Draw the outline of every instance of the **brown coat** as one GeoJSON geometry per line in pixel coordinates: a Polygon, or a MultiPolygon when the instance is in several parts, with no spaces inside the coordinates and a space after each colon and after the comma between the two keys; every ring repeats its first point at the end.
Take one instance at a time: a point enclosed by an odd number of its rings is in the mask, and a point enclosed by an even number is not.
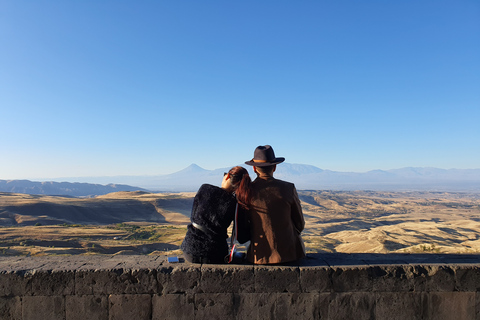
{"type": "Polygon", "coordinates": [[[250,222],[250,232],[251,242],[247,252],[247,260],[256,264],[270,264],[283,263],[297,260],[305,256],[305,251],[303,241],[300,234],[304,227],[305,223],[299,198],[294,185],[295,184],[276,179],[269,175],[262,174],[253,181],[251,186],[252,194],[251,209],[248,214],[250,222]]]}

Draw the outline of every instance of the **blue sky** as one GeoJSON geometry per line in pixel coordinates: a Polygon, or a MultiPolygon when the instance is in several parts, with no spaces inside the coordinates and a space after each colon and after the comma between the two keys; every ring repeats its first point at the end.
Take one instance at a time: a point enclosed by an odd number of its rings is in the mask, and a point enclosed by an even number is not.
{"type": "Polygon", "coordinates": [[[375,169],[391,169],[405,167],[480,168],[480,2],[475,0],[435,1],[267,1],[0,1],[0,179],[77,177],[84,176],[151,175],[175,172],[193,163],[211,169],[233,166],[250,159],[257,145],[269,144],[288,162],[314,165],[323,169],[362,172],[375,169]]]}

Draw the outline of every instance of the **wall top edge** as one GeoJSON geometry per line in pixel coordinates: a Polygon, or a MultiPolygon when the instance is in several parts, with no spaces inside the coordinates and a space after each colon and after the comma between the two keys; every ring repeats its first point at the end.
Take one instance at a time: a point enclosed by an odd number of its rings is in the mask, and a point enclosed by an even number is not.
{"type": "Polygon", "coordinates": [[[179,269],[188,268],[211,269],[249,268],[262,269],[295,268],[349,268],[362,269],[376,267],[385,268],[395,266],[425,266],[438,267],[447,266],[456,268],[475,267],[480,267],[480,254],[382,254],[356,253],[352,254],[342,253],[317,253],[307,255],[307,258],[299,262],[284,266],[274,265],[255,265],[243,264],[221,265],[192,264],[185,261],[181,255],[179,263],[171,263],[167,262],[168,255],[83,255],[61,256],[0,256],[0,273],[23,272],[29,273],[50,271],[55,272],[111,270],[151,270],[163,268],[179,269]]]}

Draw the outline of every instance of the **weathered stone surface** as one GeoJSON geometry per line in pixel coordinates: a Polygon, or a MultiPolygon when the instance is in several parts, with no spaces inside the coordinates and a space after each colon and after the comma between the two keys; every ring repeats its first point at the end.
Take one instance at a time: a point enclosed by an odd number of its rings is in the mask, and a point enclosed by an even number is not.
{"type": "Polygon", "coordinates": [[[194,296],[190,295],[182,294],[168,294],[164,295],[154,295],[152,298],[152,320],[171,320],[175,319],[182,320],[189,320],[194,319],[194,296]]]}
{"type": "Polygon", "coordinates": [[[379,292],[409,292],[414,290],[415,286],[413,270],[412,266],[407,265],[405,266],[376,266],[370,268],[370,277],[372,278],[373,290],[379,292]]]}
{"type": "Polygon", "coordinates": [[[59,320],[65,320],[65,300],[64,296],[24,296],[22,299],[22,314],[23,320],[36,320],[40,319],[59,320]]]}
{"type": "Polygon", "coordinates": [[[27,277],[31,283],[31,294],[34,295],[44,296],[51,295],[70,295],[74,294],[75,282],[75,276],[74,271],[38,271],[40,272],[35,272],[27,277]]]}
{"type": "Polygon", "coordinates": [[[169,294],[186,293],[191,294],[197,292],[200,283],[201,275],[200,268],[193,266],[185,266],[180,265],[173,267],[164,267],[157,270],[157,280],[161,288],[163,288],[163,294],[169,294]]]}
{"type": "Polygon", "coordinates": [[[455,269],[449,266],[441,266],[433,265],[431,266],[414,266],[413,268],[415,288],[415,291],[419,292],[422,291],[444,291],[446,292],[455,290],[455,269]]]}
{"type": "Polygon", "coordinates": [[[22,318],[22,311],[21,298],[19,297],[15,297],[1,298],[0,296],[0,319],[5,320],[21,320],[22,318]]]}
{"type": "Polygon", "coordinates": [[[195,296],[195,319],[215,319],[222,320],[234,318],[234,299],[232,293],[196,293],[195,296]]]}
{"type": "Polygon", "coordinates": [[[66,296],[65,306],[66,312],[66,320],[82,320],[89,319],[104,320],[108,320],[108,298],[104,295],[100,296],[90,295],[83,296],[77,295],[71,296],[66,296]]]}
{"type": "Polygon", "coordinates": [[[298,293],[301,291],[300,284],[300,272],[298,267],[262,266],[257,266],[254,268],[255,286],[255,293],[268,292],[294,292],[298,293]]]}
{"type": "Polygon", "coordinates": [[[320,319],[323,311],[325,317],[326,315],[328,305],[320,305],[322,301],[317,294],[305,293],[279,293],[276,298],[275,305],[274,318],[279,320],[283,319],[287,320],[296,319],[320,319]]]}
{"type": "Polygon", "coordinates": [[[110,295],[108,301],[109,299],[109,319],[112,320],[150,320],[152,315],[151,296],[147,294],[126,294],[122,295],[110,295]]]}
{"type": "Polygon", "coordinates": [[[3,255],[0,259],[0,271],[4,273],[9,273],[13,272],[18,271],[18,269],[25,265],[25,263],[23,257],[19,256],[3,257],[3,255]]]}
{"type": "MultiPolygon", "coordinates": [[[[123,257],[69,257],[63,265],[59,256],[52,259],[40,259],[0,257],[0,319],[141,319],[277,319],[480,319],[480,264],[472,264],[480,256],[456,257],[458,261],[466,260],[470,264],[388,264],[386,262],[426,260],[428,255],[378,256],[366,254],[322,255],[323,260],[313,259],[298,266],[204,265],[183,263],[169,264],[157,257],[131,256],[123,257]],[[374,265],[352,265],[359,261],[366,261],[374,265]],[[334,262],[341,266],[324,266],[325,261],[330,263],[334,262]],[[322,265],[316,266],[313,261],[317,261],[322,265]]],[[[450,257],[432,255],[432,261],[449,261],[450,257]]]]}
{"type": "Polygon", "coordinates": [[[478,290],[475,295],[475,320],[480,320],[480,293],[478,290]]]}
{"type": "Polygon", "coordinates": [[[332,282],[332,287],[334,292],[346,292],[367,291],[365,292],[373,291],[373,284],[371,270],[367,267],[361,267],[349,268],[344,267],[340,268],[332,268],[332,272],[331,276],[332,282]]]}
{"type": "Polygon", "coordinates": [[[265,319],[274,319],[275,313],[275,309],[277,297],[278,293],[234,293],[234,299],[233,308],[236,315],[236,319],[246,320],[265,319]]]}
{"type": "Polygon", "coordinates": [[[428,295],[428,319],[442,320],[461,319],[475,319],[475,292],[433,292],[428,295]]]}
{"type": "MultiPolygon", "coordinates": [[[[94,258],[87,256],[45,256],[41,257],[31,257],[35,259],[36,265],[35,267],[28,264],[24,266],[31,270],[35,270],[38,272],[59,272],[70,271],[75,270],[94,260],[98,260],[102,258],[94,258]]],[[[100,260],[103,261],[104,259],[100,260]]]]}
{"type": "Polygon", "coordinates": [[[408,319],[413,320],[428,319],[427,316],[428,297],[427,293],[405,292],[376,292],[376,304],[375,317],[376,319],[403,320],[408,319]]]}
{"type": "Polygon", "coordinates": [[[201,267],[201,280],[198,288],[199,292],[210,293],[224,292],[233,293],[241,292],[246,293],[254,292],[255,286],[254,270],[253,266],[237,266],[233,265],[223,266],[215,266],[205,265],[201,267]]]}
{"type": "Polygon", "coordinates": [[[26,278],[23,272],[11,272],[7,273],[0,273],[0,297],[9,296],[24,296],[27,292],[31,292],[31,283],[28,278],[26,278]]]}
{"type": "Polygon", "coordinates": [[[77,295],[81,295],[120,294],[124,293],[125,285],[119,282],[118,280],[123,272],[123,270],[78,270],[75,274],[75,292],[77,295]]]}
{"type": "Polygon", "coordinates": [[[456,268],[455,277],[455,286],[458,291],[480,291],[480,268],[477,266],[466,266],[464,267],[460,267],[456,268]]]}
{"type": "Polygon", "coordinates": [[[130,270],[116,269],[114,270],[103,270],[89,271],[85,270],[77,271],[75,275],[75,293],[80,295],[93,294],[141,294],[148,293],[155,294],[161,292],[157,279],[157,272],[154,270],[145,269],[141,270],[130,270]]]}
{"type": "Polygon", "coordinates": [[[130,270],[126,271],[120,275],[119,280],[125,287],[124,292],[128,294],[138,294],[147,293],[156,294],[160,292],[158,287],[157,272],[154,270],[144,269],[136,270],[130,270]]]}
{"type": "Polygon", "coordinates": [[[334,293],[329,297],[328,319],[335,320],[354,319],[358,320],[367,319],[375,319],[375,296],[370,292],[349,292],[347,293],[334,293]]]}
{"type": "Polygon", "coordinates": [[[108,260],[109,263],[114,264],[116,269],[132,269],[130,270],[148,269],[153,270],[159,268],[166,259],[167,258],[163,256],[147,255],[114,255],[116,256],[111,256],[108,260]]]}
{"type": "Polygon", "coordinates": [[[233,309],[237,319],[253,320],[257,319],[258,311],[258,306],[256,305],[258,302],[258,294],[252,293],[235,293],[234,296],[233,309]]]}
{"type": "Polygon", "coordinates": [[[300,280],[301,292],[308,293],[314,293],[331,292],[333,289],[332,276],[332,270],[327,267],[318,267],[314,268],[308,267],[299,267],[300,275],[300,280]]]}

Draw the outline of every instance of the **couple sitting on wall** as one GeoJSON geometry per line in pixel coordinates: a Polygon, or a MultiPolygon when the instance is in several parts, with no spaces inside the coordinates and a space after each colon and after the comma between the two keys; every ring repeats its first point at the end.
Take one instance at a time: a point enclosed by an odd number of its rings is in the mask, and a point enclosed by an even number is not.
{"type": "Polygon", "coordinates": [[[253,159],[244,163],[252,166],[257,177],[252,183],[246,168],[238,166],[231,169],[223,177],[221,188],[207,184],[202,185],[195,196],[191,216],[191,222],[188,226],[188,231],[181,246],[186,260],[195,263],[225,263],[229,255],[229,247],[227,243],[227,229],[233,220],[235,221],[231,238],[237,238],[240,243],[250,242],[246,256],[248,262],[256,264],[279,264],[291,262],[301,259],[305,256],[304,245],[300,234],[305,224],[300,202],[294,184],[276,179],[272,177],[277,165],[286,159],[282,157],[277,158],[270,145],[256,147],[253,159]]]}

